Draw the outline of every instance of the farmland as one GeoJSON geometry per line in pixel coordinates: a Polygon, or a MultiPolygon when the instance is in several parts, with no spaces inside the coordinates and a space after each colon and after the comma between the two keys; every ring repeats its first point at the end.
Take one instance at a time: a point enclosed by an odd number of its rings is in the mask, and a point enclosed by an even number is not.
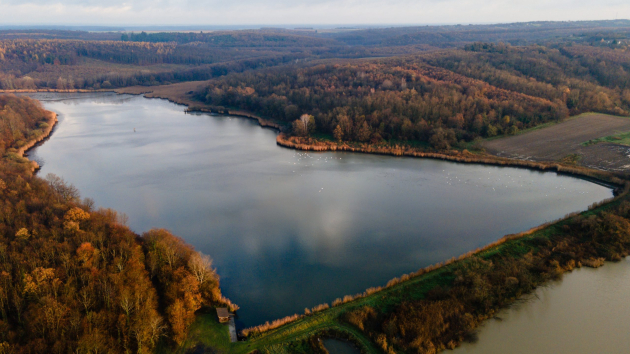
{"type": "Polygon", "coordinates": [[[584,166],[602,170],[615,171],[630,171],[630,160],[627,155],[628,148],[622,145],[604,140],[600,143],[587,143],[593,141],[625,132],[630,131],[630,118],[601,114],[587,113],[566,120],[560,123],[537,129],[525,131],[518,135],[495,139],[490,139],[482,143],[487,152],[496,156],[537,161],[562,161],[567,163],[567,159],[584,166]]]}

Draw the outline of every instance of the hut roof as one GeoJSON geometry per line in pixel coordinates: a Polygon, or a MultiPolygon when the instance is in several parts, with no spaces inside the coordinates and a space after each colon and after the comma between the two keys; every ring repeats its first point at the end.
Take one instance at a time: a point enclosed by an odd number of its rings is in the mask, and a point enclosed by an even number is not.
{"type": "Polygon", "coordinates": [[[218,317],[222,318],[229,317],[229,313],[227,309],[228,308],[216,308],[218,317]]]}

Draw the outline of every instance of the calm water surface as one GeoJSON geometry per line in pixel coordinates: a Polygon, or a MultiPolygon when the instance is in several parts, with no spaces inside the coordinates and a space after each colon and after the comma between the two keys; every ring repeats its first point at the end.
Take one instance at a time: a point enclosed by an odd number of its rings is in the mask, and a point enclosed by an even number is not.
{"type": "Polygon", "coordinates": [[[275,143],[276,131],[260,128],[255,121],[227,116],[183,114],[184,108],[165,101],[110,94],[62,95],[41,94],[45,107],[59,113],[60,122],[50,140],[32,152],[31,156],[43,166],[40,175],[54,173],[71,182],[100,206],[113,208],[128,215],[130,226],[139,233],[154,227],[169,229],[214,259],[225,295],[241,306],[239,316],[240,326],[254,325],[286,315],[382,284],[391,278],[461,254],[491,242],[506,234],[519,232],[574,211],[586,209],[588,205],[612,196],[610,189],[575,178],[521,169],[459,164],[444,161],[344,153],[303,153],[279,147],[275,143]]]}
{"type": "Polygon", "coordinates": [[[341,340],[329,338],[330,339],[324,339],[322,340],[325,347],[328,350],[329,354],[361,354],[358,348],[352,344],[348,342],[341,340]]]}
{"type": "Polygon", "coordinates": [[[630,335],[628,335],[628,320],[630,316],[630,258],[617,263],[608,263],[603,267],[598,269],[582,268],[565,275],[562,281],[554,283],[548,287],[539,289],[527,301],[497,314],[502,321],[490,320],[479,331],[478,343],[473,344],[465,344],[451,353],[456,354],[501,354],[505,353],[518,354],[589,354],[593,353],[626,354],[630,352],[630,335]]]}

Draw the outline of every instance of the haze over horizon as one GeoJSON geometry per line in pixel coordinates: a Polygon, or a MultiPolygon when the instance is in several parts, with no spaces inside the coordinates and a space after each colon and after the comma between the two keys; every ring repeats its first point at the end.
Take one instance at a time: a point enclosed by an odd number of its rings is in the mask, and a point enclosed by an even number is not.
{"type": "Polygon", "coordinates": [[[96,0],[0,0],[0,26],[17,25],[107,25],[111,26],[134,25],[183,25],[187,24],[204,25],[304,25],[315,24],[324,25],[343,24],[362,25],[429,24],[469,24],[544,21],[611,20],[630,18],[630,2],[616,0],[602,0],[595,6],[592,1],[580,0],[561,0],[551,3],[541,0],[524,1],[480,0],[394,0],[387,3],[373,0],[341,0],[337,1],[325,0],[278,0],[274,1],[242,0],[228,3],[215,0],[204,1],[198,0],[111,0],[106,3],[96,0]]]}

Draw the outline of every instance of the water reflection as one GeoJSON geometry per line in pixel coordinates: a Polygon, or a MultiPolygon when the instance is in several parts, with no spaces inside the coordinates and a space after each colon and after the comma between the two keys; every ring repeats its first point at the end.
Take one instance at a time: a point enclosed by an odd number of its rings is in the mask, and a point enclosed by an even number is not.
{"type": "Polygon", "coordinates": [[[45,106],[60,113],[60,123],[51,139],[33,152],[32,156],[43,166],[41,175],[52,172],[75,184],[85,196],[91,196],[99,206],[111,207],[128,214],[130,226],[139,233],[153,227],[168,228],[214,259],[226,295],[242,307],[238,317],[242,325],[252,325],[297,312],[346,294],[362,292],[367,287],[384,284],[388,279],[475,249],[509,233],[518,232],[578,210],[612,195],[609,189],[575,178],[520,169],[458,164],[440,161],[343,153],[303,153],[276,146],[274,131],[261,128],[251,120],[222,116],[183,114],[183,108],[165,101],[109,94],[76,95],[68,100],[61,94],[48,94],[45,106]]]}

